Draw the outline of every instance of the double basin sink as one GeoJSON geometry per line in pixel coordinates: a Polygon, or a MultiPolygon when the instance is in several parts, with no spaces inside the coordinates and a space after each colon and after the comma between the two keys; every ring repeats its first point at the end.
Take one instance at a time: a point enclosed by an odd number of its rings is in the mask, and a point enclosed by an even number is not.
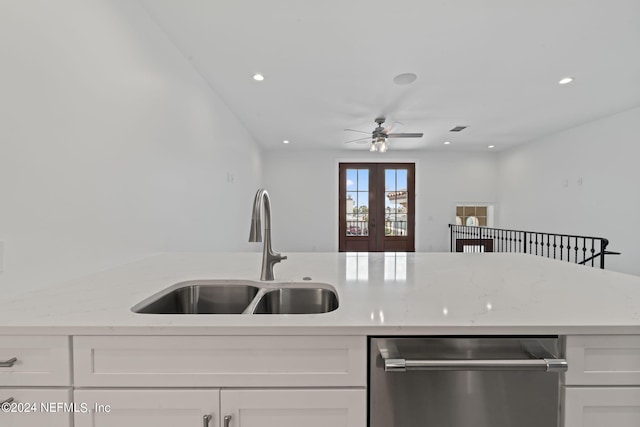
{"type": "Polygon", "coordinates": [[[150,314],[243,314],[247,315],[260,314],[315,314],[331,312],[338,308],[338,300],[336,292],[330,285],[315,283],[266,283],[250,281],[220,280],[202,280],[178,283],[148,298],[132,307],[132,312],[150,314]]]}

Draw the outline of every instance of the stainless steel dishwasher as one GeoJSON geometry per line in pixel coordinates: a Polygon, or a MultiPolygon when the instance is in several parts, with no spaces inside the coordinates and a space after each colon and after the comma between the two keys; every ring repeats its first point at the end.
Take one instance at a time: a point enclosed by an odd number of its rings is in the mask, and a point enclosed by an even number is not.
{"type": "Polygon", "coordinates": [[[378,338],[372,337],[370,341],[369,378],[369,427],[558,427],[560,374],[567,369],[566,361],[560,358],[558,337],[436,337],[378,338]]]}

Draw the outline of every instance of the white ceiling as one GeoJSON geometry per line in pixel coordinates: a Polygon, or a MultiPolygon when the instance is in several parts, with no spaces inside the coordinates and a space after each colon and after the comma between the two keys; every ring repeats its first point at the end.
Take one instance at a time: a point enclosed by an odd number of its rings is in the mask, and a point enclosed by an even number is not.
{"type": "Polygon", "coordinates": [[[405,124],[398,132],[424,132],[425,136],[417,140],[392,140],[392,149],[485,150],[490,143],[500,150],[607,115],[640,105],[640,0],[340,0],[306,1],[299,0],[140,0],[149,13],[265,149],[366,149],[367,145],[342,143],[361,135],[343,128],[373,131],[375,118],[382,115],[405,124]],[[409,86],[394,85],[393,76],[408,72],[418,74],[418,79],[409,86]],[[575,76],[575,82],[563,86],[556,84],[564,76],[575,76]],[[458,135],[448,131],[456,125],[470,126],[458,135]],[[266,76],[263,82],[255,82],[251,76],[258,71],[266,76]]]}

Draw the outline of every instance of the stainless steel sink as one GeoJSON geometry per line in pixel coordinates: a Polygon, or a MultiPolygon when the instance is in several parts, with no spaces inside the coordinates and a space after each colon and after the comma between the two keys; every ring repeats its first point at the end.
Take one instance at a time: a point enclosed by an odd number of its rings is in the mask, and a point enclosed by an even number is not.
{"type": "Polygon", "coordinates": [[[148,298],[132,307],[132,312],[144,314],[304,314],[315,314],[331,312],[338,308],[338,296],[330,285],[315,283],[268,283],[248,281],[210,280],[201,280],[178,283],[148,298]]]}
{"type": "Polygon", "coordinates": [[[336,293],[331,290],[323,288],[280,288],[265,292],[259,300],[253,311],[254,314],[314,314],[331,312],[338,308],[338,301],[336,293]]]}
{"type": "Polygon", "coordinates": [[[241,314],[256,296],[259,291],[258,287],[236,283],[212,283],[200,282],[196,284],[188,284],[175,288],[167,293],[158,295],[150,301],[146,300],[132,308],[135,313],[173,314],[241,314]]]}

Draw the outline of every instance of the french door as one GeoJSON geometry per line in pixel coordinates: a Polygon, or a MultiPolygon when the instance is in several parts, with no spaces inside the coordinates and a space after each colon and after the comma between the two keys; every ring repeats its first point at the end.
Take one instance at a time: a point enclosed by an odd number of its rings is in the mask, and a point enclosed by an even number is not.
{"type": "Polygon", "coordinates": [[[339,163],[339,250],[352,252],[379,252],[383,251],[404,252],[414,252],[415,245],[415,163],[339,163]]]}

